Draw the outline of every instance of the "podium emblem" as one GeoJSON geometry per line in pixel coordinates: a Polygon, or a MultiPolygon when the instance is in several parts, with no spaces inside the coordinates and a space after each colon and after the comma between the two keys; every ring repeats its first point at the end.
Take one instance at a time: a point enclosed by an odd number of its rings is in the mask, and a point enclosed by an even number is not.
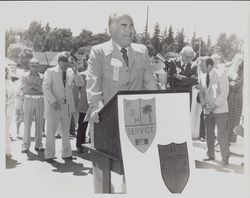
{"type": "Polygon", "coordinates": [[[124,99],[124,108],[125,126],[126,132],[128,137],[130,141],[139,152],[145,153],[148,149],[153,141],[155,137],[156,131],[156,119],[155,102],[155,98],[147,100],[142,99],[130,100],[124,99]]]}
{"type": "Polygon", "coordinates": [[[158,147],[160,162],[161,172],[163,180],[166,186],[169,190],[170,192],[175,193],[181,193],[185,187],[188,181],[190,172],[189,167],[187,144],[185,141],[184,143],[178,144],[173,143],[166,145],[159,145],[158,143],[158,147]]]}

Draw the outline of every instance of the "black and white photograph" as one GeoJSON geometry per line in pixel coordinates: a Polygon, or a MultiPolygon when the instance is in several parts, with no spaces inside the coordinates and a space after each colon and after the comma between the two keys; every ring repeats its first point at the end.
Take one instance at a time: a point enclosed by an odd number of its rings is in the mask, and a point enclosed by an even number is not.
{"type": "Polygon", "coordinates": [[[47,198],[62,197],[120,197],[124,198],[145,197],[173,197],[188,198],[205,197],[246,198],[250,197],[250,150],[249,125],[250,77],[250,3],[245,1],[81,1],[1,1],[0,5],[0,32],[1,96],[0,171],[1,193],[5,197],[47,198]]]}

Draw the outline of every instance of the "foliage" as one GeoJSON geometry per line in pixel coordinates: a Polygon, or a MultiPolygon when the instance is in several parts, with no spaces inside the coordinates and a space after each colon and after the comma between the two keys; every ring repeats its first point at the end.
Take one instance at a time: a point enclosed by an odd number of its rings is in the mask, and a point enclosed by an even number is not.
{"type": "Polygon", "coordinates": [[[162,48],[162,38],[160,34],[160,28],[159,23],[156,23],[155,27],[154,25],[154,33],[152,38],[150,42],[156,51],[161,52],[162,48]]]}
{"type": "Polygon", "coordinates": [[[182,28],[181,32],[178,32],[175,39],[176,41],[177,49],[178,54],[186,44],[184,40],[185,38],[184,32],[184,28],[182,28]]]}
{"type": "MultiPolygon", "coordinates": [[[[17,30],[10,29],[5,32],[5,55],[16,60],[20,59],[22,51],[27,48],[37,52],[54,51],[54,52],[65,51],[70,51],[74,53],[78,52],[82,53],[82,48],[99,44],[109,40],[110,36],[106,29],[103,33],[93,34],[91,30],[84,29],[77,35],[74,37],[70,29],[64,28],[52,28],[48,22],[44,27],[39,21],[32,21],[27,30],[15,29],[17,30]],[[19,45],[12,45],[17,44],[19,45]]],[[[241,52],[242,54],[242,49],[243,41],[238,38],[235,34],[228,35],[225,33],[221,33],[218,38],[216,43],[212,44],[209,35],[206,42],[194,32],[193,36],[189,44],[185,39],[185,35],[183,27],[180,32],[174,33],[172,25],[169,28],[165,28],[163,33],[161,32],[159,23],[156,23],[154,27],[154,32],[151,38],[149,33],[146,34],[146,27],[143,33],[137,35],[133,42],[142,43],[146,45],[151,44],[154,48],[156,50],[164,55],[170,52],[179,53],[185,45],[191,45],[198,56],[199,55],[210,55],[213,53],[219,53],[226,61],[231,60],[234,54],[241,52]]]]}
{"type": "Polygon", "coordinates": [[[219,49],[225,60],[226,61],[230,61],[236,53],[240,53],[242,45],[242,41],[238,39],[236,35],[235,34],[231,34],[229,37],[226,33],[221,33],[218,38],[217,40],[217,44],[216,45],[219,49]]]}

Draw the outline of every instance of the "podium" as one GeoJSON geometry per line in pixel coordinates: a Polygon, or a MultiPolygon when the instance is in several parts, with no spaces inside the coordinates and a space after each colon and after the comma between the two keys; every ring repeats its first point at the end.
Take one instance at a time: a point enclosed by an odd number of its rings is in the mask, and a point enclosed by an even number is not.
{"type": "MultiPolygon", "coordinates": [[[[98,168],[98,176],[94,175],[94,182],[98,179],[96,186],[94,187],[95,193],[111,193],[111,171],[112,171],[120,175],[124,175],[124,166],[121,146],[119,124],[118,96],[133,95],[161,94],[184,93],[189,93],[185,90],[177,89],[167,89],[169,90],[145,91],[120,91],[114,96],[111,99],[99,112],[99,123],[94,124],[94,145],[81,145],[88,149],[93,156],[93,172],[98,168]]],[[[189,101],[187,101],[188,110],[189,108],[189,101]]],[[[186,98],[189,98],[188,94],[186,98]]]]}

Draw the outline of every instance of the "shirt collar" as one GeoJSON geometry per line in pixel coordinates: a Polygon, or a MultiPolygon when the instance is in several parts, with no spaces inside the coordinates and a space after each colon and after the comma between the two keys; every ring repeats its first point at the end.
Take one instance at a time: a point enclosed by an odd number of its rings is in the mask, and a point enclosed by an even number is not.
{"type": "MultiPolygon", "coordinates": [[[[122,47],[113,40],[114,44],[118,47],[119,51],[121,51],[122,47]]],[[[124,48],[128,51],[128,49],[129,47],[124,48]]]]}

